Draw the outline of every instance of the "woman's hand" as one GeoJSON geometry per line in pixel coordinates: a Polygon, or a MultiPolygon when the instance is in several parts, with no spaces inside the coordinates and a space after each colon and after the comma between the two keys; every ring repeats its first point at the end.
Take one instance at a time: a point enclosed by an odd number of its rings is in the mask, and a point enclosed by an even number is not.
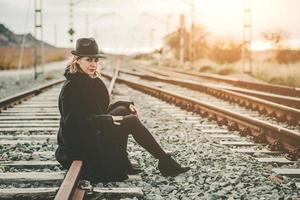
{"type": "Polygon", "coordinates": [[[131,105],[130,103],[129,108],[132,113],[133,114],[137,116],[138,116],[138,111],[136,107],[132,104],[131,105]]]}
{"type": "Polygon", "coordinates": [[[123,116],[112,116],[113,122],[115,125],[120,125],[122,120],[123,120],[123,116]]]}

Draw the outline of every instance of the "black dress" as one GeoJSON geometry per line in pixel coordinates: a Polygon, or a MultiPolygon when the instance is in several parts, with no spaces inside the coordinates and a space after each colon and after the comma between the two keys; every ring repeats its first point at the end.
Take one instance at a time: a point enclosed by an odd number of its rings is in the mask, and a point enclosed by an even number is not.
{"type": "Polygon", "coordinates": [[[107,112],[120,104],[128,107],[131,102],[119,102],[109,106],[109,95],[106,87],[100,78],[90,78],[87,74],[79,73],[71,74],[67,72],[65,74],[66,79],[59,96],[59,110],[61,115],[59,132],[57,137],[58,143],[58,148],[55,154],[57,161],[65,168],[69,168],[73,160],[82,160],[84,164],[82,170],[81,177],[94,182],[100,182],[119,181],[127,179],[126,168],[123,155],[121,155],[112,137],[110,137],[114,125],[112,116],[107,112]]]}

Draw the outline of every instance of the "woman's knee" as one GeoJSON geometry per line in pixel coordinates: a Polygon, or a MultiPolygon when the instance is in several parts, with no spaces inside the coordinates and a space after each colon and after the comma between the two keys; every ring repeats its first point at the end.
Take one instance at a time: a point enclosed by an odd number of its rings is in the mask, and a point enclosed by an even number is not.
{"type": "Polygon", "coordinates": [[[125,116],[124,115],[123,120],[121,124],[126,127],[130,127],[135,126],[141,123],[139,119],[136,115],[130,114],[125,116]]]}

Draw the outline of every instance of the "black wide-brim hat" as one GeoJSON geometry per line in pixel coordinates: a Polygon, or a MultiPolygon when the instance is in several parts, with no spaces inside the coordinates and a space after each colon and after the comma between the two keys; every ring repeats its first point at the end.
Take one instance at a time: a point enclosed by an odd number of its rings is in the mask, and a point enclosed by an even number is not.
{"type": "Polygon", "coordinates": [[[99,52],[98,46],[94,38],[79,38],[76,43],[76,49],[71,51],[72,54],[77,56],[84,57],[90,57],[105,58],[105,56],[103,53],[99,52]]]}

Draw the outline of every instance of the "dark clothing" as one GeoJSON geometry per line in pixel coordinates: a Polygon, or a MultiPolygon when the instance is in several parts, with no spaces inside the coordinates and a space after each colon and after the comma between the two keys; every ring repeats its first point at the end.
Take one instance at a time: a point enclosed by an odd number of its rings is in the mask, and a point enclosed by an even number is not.
{"type": "Polygon", "coordinates": [[[147,150],[156,158],[163,156],[164,152],[146,128],[141,123],[135,115],[130,114],[129,105],[133,102],[121,101],[115,103],[109,106],[109,95],[105,84],[98,78],[91,78],[86,74],[79,73],[71,74],[67,73],[65,82],[59,96],[59,108],[61,116],[60,123],[60,128],[58,134],[58,148],[55,154],[57,159],[64,168],[69,168],[73,160],[82,160],[84,164],[82,171],[81,176],[94,182],[99,182],[120,181],[128,178],[126,171],[127,145],[128,135],[131,133],[136,141],[147,150]],[[120,125],[114,125],[112,115],[120,115],[125,116],[120,125]]]}
{"type": "Polygon", "coordinates": [[[148,131],[136,116],[130,113],[129,109],[122,105],[117,107],[110,111],[109,112],[110,114],[115,115],[124,116],[122,121],[120,125],[114,125],[112,131],[113,142],[114,140],[121,154],[122,155],[127,156],[127,147],[128,135],[131,134],[135,140],[140,145],[150,153],[154,158],[158,159],[163,156],[165,155],[165,153],[158,143],[156,141],[149,131],[148,131]]]}
{"type": "MultiPolygon", "coordinates": [[[[111,115],[107,114],[109,103],[109,95],[105,84],[98,78],[90,78],[88,75],[80,73],[76,73],[74,74],[66,74],[67,81],[66,79],[59,96],[59,108],[61,116],[60,123],[60,128],[58,134],[58,143],[59,147],[56,151],[56,158],[61,163],[64,168],[69,168],[73,160],[83,160],[84,164],[82,174],[88,179],[95,181],[112,181],[123,180],[127,178],[126,171],[119,153],[117,151],[114,147],[111,135],[113,124],[113,120],[111,115]]],[[[117,103],[122,104],[127,107],[131,103],[129,102],[117,103]]]]}

